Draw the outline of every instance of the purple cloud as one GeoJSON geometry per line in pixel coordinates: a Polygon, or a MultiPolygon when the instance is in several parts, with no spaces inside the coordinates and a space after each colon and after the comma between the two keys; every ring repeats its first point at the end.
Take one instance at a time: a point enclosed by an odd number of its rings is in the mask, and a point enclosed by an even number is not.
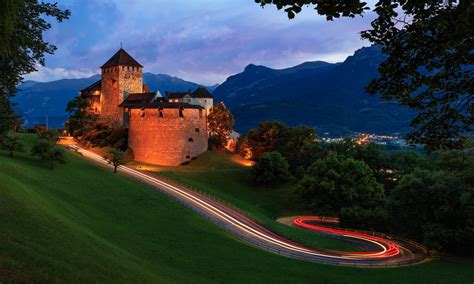
{"type": "Polygon", "coordinates": [[[359,32],[368,28],[374,15],[370,14],[352,19],[344,19],[328,22],[313,11],[307,10],[293,20],[288,20],[285,14],[270,6],[262,9],[252,1],[213,1],[209,0],[193,1],[174,1],[166,0],[154,2],[146,1],[90,1],[68,0],[61,4],[72,11],[72,19],[56,25],[45,35],[48,41],[58,46],[58,50],[55,55],[47,57],[47,66],[35,74],[29,75],[29,79],[53,80],[63,76],[68,77],[96,73],[98,69],[120,46],[120,41],[128,52],[145,66],[145,72],[164,73],[205,84],[222,83],[228,76],[242,71],[245,66],[251,63],[264,65],[275,68],[289,67],[306,61],[323,60],[333,62],[342,61],[355,50],[369,43],[360,40],[359,32]]]}

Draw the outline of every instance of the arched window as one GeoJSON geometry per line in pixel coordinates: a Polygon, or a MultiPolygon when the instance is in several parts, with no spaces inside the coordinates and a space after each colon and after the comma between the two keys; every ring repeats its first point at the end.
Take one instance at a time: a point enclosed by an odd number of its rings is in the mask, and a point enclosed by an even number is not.
{"type": "Polygon", "coordinates": [[[183,109],[181,106],[179,109],[179,117],[184,117],[183,110],[183,109]]]}
{"type": "Polygon", "coordinates": [[[164,117],[163,109],[161,106],[158,110],[158,116],[162,118],[164,117]]]}

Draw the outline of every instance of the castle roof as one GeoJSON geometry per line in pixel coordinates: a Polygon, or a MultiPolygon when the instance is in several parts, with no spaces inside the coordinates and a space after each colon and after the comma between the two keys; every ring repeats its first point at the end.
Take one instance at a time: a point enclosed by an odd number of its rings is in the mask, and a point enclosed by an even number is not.
{"type": "MultiPolygon", "coordinates": [[[[157,95],[156,93],[148,92],[146,93],[133,93],[129,94],[119,106],[128,107],[141,103],[148,103],[155,99],[157,95]]],[[[160,97],[159,96],[158,100],[162,101],[164,99],[160,97]]]]}
{"type": "Polygon", "coordinates": [[[152,92],[151,91],[147,85],[148,84],[144,83],[142,89],[143,87],[143,92],[146,93],[152,92]]]}
{"type": "Polygon", "coordinates": [[[180,99],[187,95],[191,96],[193,95],[189,92],[170,92],[168,93],[167,91],[166,96],[167,98],[172,99],[180,99]]]}
{"type": "Polygon", "coordinates": [[[168,93],[166,94],[167,98],[172,99],[181,99],[187,95],[188,95],[193,98],[213,98],[213,97],[206,88],[202,87],[198,87],[195,91],[191,93],[190,91],[188,92],[174,92],[168,93]]]}
{"type": "Polygon", "coordinates": [[[211,94],[206,88],[202,87],[198,87],[192,94],[192,97],[197,98],[213,98],[213,96],[211,94]]]}
{"type": "Polygon", "coordinates": [[[105,64],[100,67],[103,68],[117,66],[127,66],[144,67],[140,64],[132,57],[122,48],[120,48],[105,64]]]}
{"type": "Polygon", "coordinates": [[[187,103],[175,102],[168,102],[161,100],[153,100],[153,101],[145,103],[138,102],[134,103],[130,103],[126,105],[126,107],[131,108],[149,109],[152,108],[174,108],[179,109],[177,108],[188,109],[204,109],[204,108],[198,105],[192,105],[187,103]]]}
{"type": "Polygon", "coordinates": [[[81,90],[80,91],[81,96],[89,96],[93,95],[93,92],[97,90],[101,91],[101,80],[98,80],[89,86],[81,90]]]}

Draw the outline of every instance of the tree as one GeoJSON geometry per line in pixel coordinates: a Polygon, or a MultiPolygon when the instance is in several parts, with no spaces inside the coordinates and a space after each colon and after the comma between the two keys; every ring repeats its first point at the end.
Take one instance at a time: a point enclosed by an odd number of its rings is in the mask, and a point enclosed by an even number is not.
{"type": "Polygon", "coordinates": [[[18,152],[22,152],[24,149],[24,145],[21,141],[19,136],[11,133],[9,133],[1,138],[0,139],[0,148],[4,150],[9,152],[10,157],[13,157],[13,153],[14,151],[18,152]]]}
{"type": "Polygon", "coordinates": [[[71,131],[72,132],[79,129],[83,129],[84,127],[84,121],[87,117],[88,119],[88,114],[87,109],[88,109],[90,105],[90,101],[80,96],[77,96],[67,103],[66,112],[70,113],[69,123],[70,123],[69,127],[72,128],[71,131]]]}
{"type": "Polygon", "coordinates": [[[278,152],[265,152],[261,157],[257,163],[252,167],[251,175],[254,181],[260,184],[274,184],[286,181],[290,176],[288,163],[284,157],[278,152]]]}
{"type": "Polygon", "coordinates": [[[125,164],[126,162],[125,152],[124,152],[119,149],[114,148],[114,149],[109,150],[105,157],[108,163],[114,167],[114,173],[117,173],[117,170],[118,166],[125,164]]]}
{"type": "MultiPolygon", "coordinates": [[[[406,136],[410,142],[424,144],[428,151],[449,148],[460,148],[465,142],[466,138],[464,134],[474,130],[474,68],[474,57],[472,53],[474,43],[474,30],[471,25],[474,14],[474,6],[470,0],[379,0],[372,9],[378,16],[371,22],[372,28],[362,32],[362,37],[381,47],[387,58],[379,67],[380,77],[373,79],[367,87],[369,94],[380,94],[385,100],[394,100],[403,105],[416,110],[418,114],[412,121],[413,131],[406,136]]],[[[342,17],[354,17],[370,10],[367,3],[359,0],[348,1],[278,0],[255,0],[263,6],[273,3],[279,9],[284,9],[290,19],[295,17],[305,6],[314,8],[318,14],[326,16],[327,20],[342,17]]]]}
{"type": "Polygon", "coordinates": [[[307,126],[299,126],[297,127],[292,127],[284,128],[279,132],[278,139],[275,141],[274,150],[282,154],[282,155],[288,162],[291,172],[295,175],[300,176],[305,170],[308,167],[318,158],[323,157],[323,152],[318,142],[316,141],[317,137],[315,129],[307,126]]]}
{"type": "Polygon", "coordinates": [[[125,151],[127,149],[128,137],[128,129],[123,127],[113,128],[107,123],[98,121],[89,129],[83,129],[83,134],[82,138],[83,140],[91,143],[94,147],[104,147],[108,146],[120,149],[125,151]]]}
{"type": "Polygon", "coordinates": [[[403,176],[411,173],[417,168],[423,169],[428,167],[428,163],[425,157],[413,151],[401,151],[393,153],[388,157],[394,170],[396,178],[399,179],[403,176]]]}
{"type": "Polygon", "coordinates": [[[0,95],[0,137],[4,135],[13,128],[14,125],[16,120],[18,119],[12,107],[12,105],[8,99],[8,98],[0,95]]]}
{"type": "Polygon", "coordinates": [[[52,26],[46,20],[46,16],[54,18],[60,22],[69,17],[70,13],[68,10],[60,10],[55,3],[40,3],[36,0],[4,0],[0,2],[0,135],[10,129],[12,124],[17,118],[12,108],[12,104],[10,98],[14,96],[17,87],[23,80],[24,75],[37,70],[37,64],[44,65],[45,61],[44,54],[51,54],[55,51],[56,47],[48,43],[43,40],[43,33],[52,26]]]}
{"type": "Polygon", "coordinates": [[[47,140],[39,138],[34,144],[31,151],[33,156],[35,156],[39,158],[41,162],[42,162],[49,166],[52,171],[56,165],[66,163],[66,159],[64,151],[54,144],[47,140]]]}
{"type": "Polygon", "coordinates": [[[333,151],[346,157],[348,157],[362,161],[372,170],[377,181],[385,186],[386,190],[392,188],[394,179],[393,166],[388,154],[384,150],[382,146],[374,143],[358,144],[353,140],[349,138],[347,138],[342,141],[337,143],[332,143],[326,147],[329,151],[333,151]]]}
{"type": "Polygon", "coordinates": [[[233,129],[234,119],[232,114],[222,102],[217,104],[212,107],[208,116],[208,130],[210,134],[210,141],[212,145],[218,148],[222,148],[226,146],[229,137],[233,129]]]}
{"type": "Polygon", "coordinates": [[[469,251],[473,252],[474,230],[474,189],[472,181],[474,177],[473,171],[459,173],[442,170],[417,169],[412,173],[404,176],[391,195],[389,205],[390,218],[395,229],[399,232],[421,241],[432,248],[469,251]]]}
{"type": "Polygon", "coordinates": [[[59,132],[53,129],[50,129],[48,130],[38,132],[38,135],[39,139],[45,140],[52,144],[53,146],[59,139],[59,132]]]}
{"type": "Polygon", "coordinates": [[[280,138],[280,134],[287,129],[287,126],[277,121],[264,121],[259,124],[259,127],[251,130],[245,135],[240,138],[237,145],[237,151],[245,158],[254,160],[258,160],[263,153],[273,151],[275,150],[277,140],[280,138]]]}
{"type": "Polygon", "coordinates": [[[316,160],[308,169],[306,174],[299,181],[296,186],[296,193],[303,205],[312,210],[322,213],[338,214],[342,208],[357,206],[365,208],[375,208],[383,205],[385,198],[383,187],[375,179],[371,170],[364,162],[345,157],[332,152],[324,158],[316,160]]]}
{"type": "Polygon", "coordinates": [[[340,220],[340,224],[342,227],[351,228],[365,229],[372,230],[385,230],[387,223],[387,211],[382,207],[378,207],[366,208],[359,206],[353,206],[351,207],[346,207],[341,209],[339,216],[340,220]]]}

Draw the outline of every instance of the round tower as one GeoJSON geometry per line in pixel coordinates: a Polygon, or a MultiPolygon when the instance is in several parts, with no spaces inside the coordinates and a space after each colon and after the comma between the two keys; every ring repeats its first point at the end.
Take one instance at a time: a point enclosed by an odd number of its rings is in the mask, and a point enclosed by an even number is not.
{"type": "Polygon", "coordinates": [[[122,47],[121,49],[114,54],[105,64],[101,66],[102,73],[100,107],[101,105],[101,116],[104,118],[109,120],[114,123],[121,125],[122,123],[123,115],[118,105],[123,102],[126,93],[142,93],[143,89],[142,70],[143,66],[128,54],[122,47]]]}

